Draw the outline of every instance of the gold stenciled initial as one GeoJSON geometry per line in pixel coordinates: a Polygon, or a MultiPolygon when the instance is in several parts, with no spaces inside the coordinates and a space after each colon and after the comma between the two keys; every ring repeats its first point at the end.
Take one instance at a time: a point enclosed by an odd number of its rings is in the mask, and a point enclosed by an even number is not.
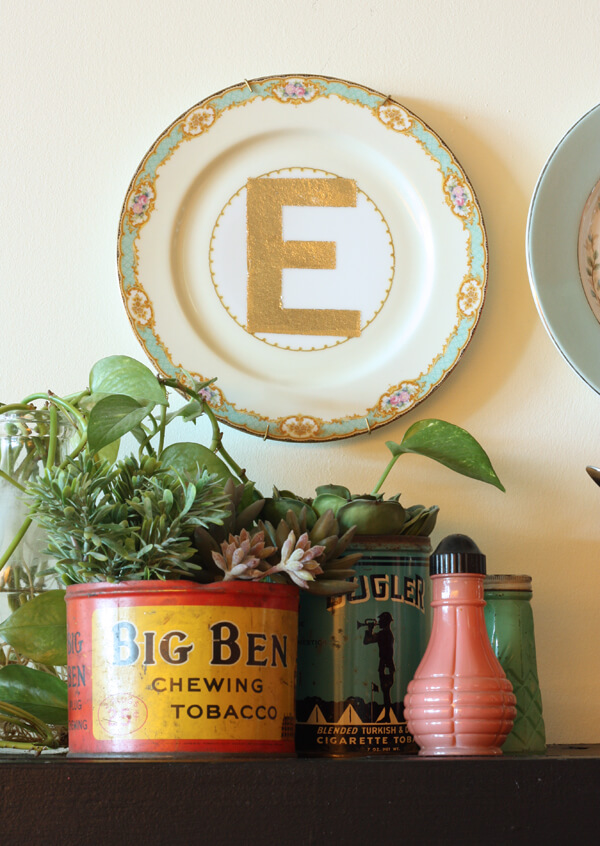
{"type": "Polygon", "coordinates": [[[247,295],[247,330],[251,333],[261,333],[355,337],[360,335],[360,310],[284,308],[282,302],[282,272],[284,268],[321,269],[334,269],[336,265],[336,242],[318,241],[284,241],[282,235],[282,207],[287,206],[311,206],[356,207],[357,184],[351,179],[337,178],[251,178],[247,184],[247,254],[248,272],[247,295]]]}

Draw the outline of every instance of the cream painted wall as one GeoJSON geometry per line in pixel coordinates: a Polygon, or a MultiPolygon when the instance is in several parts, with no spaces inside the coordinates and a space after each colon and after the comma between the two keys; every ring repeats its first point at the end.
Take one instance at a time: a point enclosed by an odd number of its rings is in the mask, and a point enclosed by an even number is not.
{"type": "Polygon", "coordinates": [[[537,648],[548,740],[555,743],[600,741],[600,641],[596,633],[600,587],[600,492],[586,475],[585,464],[600,462],[600,399],[564,362],[540,323],[530,291],[525,262],[525,225],[530,198],[544,161],[567,129],[599,100],[597,34],[600,29],[598,1],[445,0],[312,0],[303,4],[286,0],[161,0],[0,0],[0,356],[0,395],[6,402],[38,388],[70,391],[85,385],[90,365],[105,354],[124,353],[145,360],[122,308],[115,263],[116,237],[121,205],[130,179],[150,144],[174,118],[205,96],[246,78],[279,73],[325,74],[359,82],[396,98],[426,121],[457,155],[476,189],[486,222],[490,256],[488,295],[479,328],[461,363],[434,395],[410,415],[372,434],[333,444],[305,445],[270,443],[227,429],[226,443],[264,490],[272,483],[309,495],[317,482],[336,481],[359,491],[372,485],[386,459],[385,439],[399,439],[407,425],[424,416],[440,417],[464,426],[483,443],[507,489],[506,495],[416,457],[403,457],[389,484],[408,502],[439,503],[441,514],[434,541],[455,530],[471,534],[487,554],[490,572],[527,572],[533,576],[537,648]]]}

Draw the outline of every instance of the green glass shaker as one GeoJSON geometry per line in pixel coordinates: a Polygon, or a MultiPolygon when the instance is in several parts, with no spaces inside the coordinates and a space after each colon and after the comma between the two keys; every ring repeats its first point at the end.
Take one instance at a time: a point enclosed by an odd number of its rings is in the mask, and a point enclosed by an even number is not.
{"type": "Polygon", "coordinates": [[[517,701],[517,716],[512,730],[502,747],[503,753],[524,753],[543,754],[546,749],[545,730],[537,669],[533,614],[531,605],[532,591],[532,578],[526,575],[487,575],[484,584],[484,596],[486,603],[484,611],[487,630],[494,651],[512,685],[517,701]]]}

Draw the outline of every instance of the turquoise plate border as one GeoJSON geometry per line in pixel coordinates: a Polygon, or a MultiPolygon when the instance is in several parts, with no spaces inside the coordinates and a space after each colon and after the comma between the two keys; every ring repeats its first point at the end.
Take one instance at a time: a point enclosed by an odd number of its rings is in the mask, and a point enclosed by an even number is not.
{"type": "Polygon", "coordinates": [[[122,296],[134,331],[147,354],[163,375],[186,380],[188,368],[198,378],[210,378],[215,374],[199,374],[187,363],[187,368],[172,361],[168,350],[155,330],[152,306],[137,275],[136,241],[140,227],[152,212],[157,169],[187,137],[185,132],[186,120],[198,109],[201,114],[208,108],[215,116],[200,132],[207,131],[224,110],[259,98],[274,97],[274,89],[281,91],[282,83],[300,80],[309,87],[318,87],[317,97],[336,96],[372,110],[377,119],[383,109],[400,109],[408,123],[402,131],[413,136],[437,164],[440,174],[441,190],[449,194],[452,184],[464,189],[466,200],[465,208],[454,207],[454,211],[462,220],[468,241],[466,274],[457,296],[457,312],[456,325],[439,353],[424,372],[419,374],[399,374],[398,382],[388,387],[376,406],[362,413],[338,419],[323,420],[307,416],[299,408],[297,414],[275,419],[266,418],[255,411],[238,408],[226,385],[221,387],[218,382],[206,395],[218,418],[225,423],[258,436],[280,440],[317,442],[343,438],[369,432],[396,419],[424,400],[446,377],[459,361],[476,328],[485,297],[488,264],[487,241],[481,210],[472,186],[456,158],[436,134],[414,114],[391,98],[360,85],[328,77],[298,74],[287,74],[244,81],[197,103],[172,123],[152,146],[133,177],[126,195],[120,219],[118,246],[118,268],[122,296]],[[135,308],[131,307],[130,299],[135,299],[135,308]],[[131,213],[137,200],[136,214],[131,213]]]}
{"type": "Polygon", "coordinates": [[[533,195],[528,215],[526,241],[527,265],[532,292],[542,322],[557,348],[582,379],[600,394],[600,327],[587,301],[579,273],[578,244],[580,223],[586,201],[600,177],[600,103],[582,116],[568,131],[553,150],[540,174],[533,195]]]}

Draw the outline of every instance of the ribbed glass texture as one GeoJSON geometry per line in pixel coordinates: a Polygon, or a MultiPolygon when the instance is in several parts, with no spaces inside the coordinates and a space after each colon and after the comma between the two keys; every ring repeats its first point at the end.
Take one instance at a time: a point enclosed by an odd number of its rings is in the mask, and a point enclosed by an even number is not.
{"type": "Polygon", "coordinates": [[[530,577],[498,577],[491,581],[486,580],[484,596],[486,601],[484,612],[488,634],[492,647],[513,687],[516,697],[517,714],[513,728],[502,747],[503,752],[543,754],[546,749],[546,743],[541,694],[538,680],[533,613],[531,603],[532,593],[530,589],[517,589],[532,586],[530,577]]]}

